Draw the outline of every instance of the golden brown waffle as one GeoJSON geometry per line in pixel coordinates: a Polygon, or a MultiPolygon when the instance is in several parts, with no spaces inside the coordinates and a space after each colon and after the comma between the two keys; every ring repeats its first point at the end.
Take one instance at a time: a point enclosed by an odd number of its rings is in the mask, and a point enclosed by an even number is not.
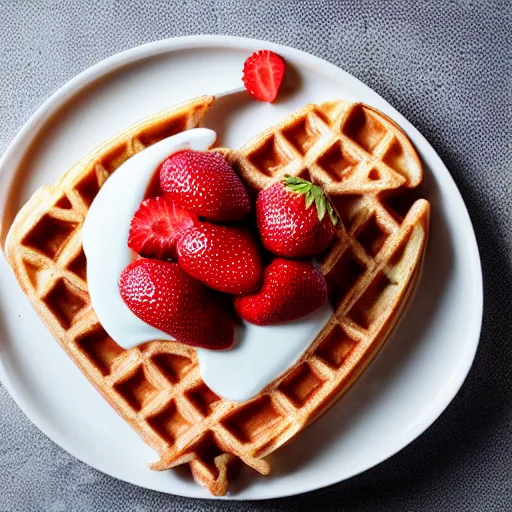
{"type": "Polygon", "coordinates": [[[122,350],[103,330],[92,310],[87,292],[85,257],[81,248],[80,231],[87,209],[105,178],[136,151],[178,130],[195,126],[213,100],[203,97],[163,116],[172,128],[153,131],[154,120],[147,121],[106,143],[69,172],[56,185],[37,192],[16,218],[6,242],[5,253],[22,287],[48,328],[77,365],[121,416],[160,454],[160,460],[151,466],[159,471],[188,462],[195,479],[216,495],[224,494],[239,460],[265,475],[271,470],[265,458],[322,413],[353,383],[388,337],[417,281],[428,233],[429,203],[422,199],[414,202],[410,189],[422,181],[422,167],[414,149],[402,131],[383,114],[368,106],[343,102],[307,106],[237,150],[220,149],[253,192],[267,186],[286,173],[310,178],[324,186],[341,220],[336,241],[323,259],[322,271],[326,277],[335,313],[300,361],[253,399],[241,404],[220,399],[201,381],[195,350],[179,343],[155,341],[130,350],[122,350]]]}

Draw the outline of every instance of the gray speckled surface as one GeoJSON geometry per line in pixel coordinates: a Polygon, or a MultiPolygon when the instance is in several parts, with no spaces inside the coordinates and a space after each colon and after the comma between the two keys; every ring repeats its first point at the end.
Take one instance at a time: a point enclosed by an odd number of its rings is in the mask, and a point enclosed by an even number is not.
{"type": "Polygon", "coordinates": [[[483,331],[476,361],[461,392],[436,423],[415,442],[389,461],[347,482],[300,497],[258,503],[210,502],[173,497],[137,488],[104,475],[73,458],[40,433],[21,412],[0,384],[0,511],[148,511],[257,510],[294,511],[302,510],[399,511],[512,511],[512,339],[510,327],[512,276],[512,129],[512,7],[509,1],[441,1],[437,2],[377,1],[296,1],[186,0],[137,2],[105,0],[84,2],[68,0],[40,1],[0,0],[0,153],[39,104],[66,81],[90,65],[121,50],[162,38],[199,33],[231,34],[266,39],[303,49],[337,64],[372,87],[398,109],[428,138],[453,174],[471,213],[480,247],[485,281],[485,305],[483,331]]]}

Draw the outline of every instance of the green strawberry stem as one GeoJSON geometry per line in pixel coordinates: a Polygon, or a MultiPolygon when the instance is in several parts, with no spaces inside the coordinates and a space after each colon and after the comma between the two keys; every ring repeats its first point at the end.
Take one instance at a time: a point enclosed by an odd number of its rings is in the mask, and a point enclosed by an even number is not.
{"type": "Polygon", "coordinates": [[[327,212],[333,225],[336,226],[338,219],[336,214],[332,206],[326,197],[324,192],[321,187],[315,185],[309,181],[295,176],[285,175],[283,179],[283,182],[288,189],[296,193],[305,195],[305,201],[306,209],[309,209],[314,202],[316,208],[319,221],[322,221],[327,212]]]}

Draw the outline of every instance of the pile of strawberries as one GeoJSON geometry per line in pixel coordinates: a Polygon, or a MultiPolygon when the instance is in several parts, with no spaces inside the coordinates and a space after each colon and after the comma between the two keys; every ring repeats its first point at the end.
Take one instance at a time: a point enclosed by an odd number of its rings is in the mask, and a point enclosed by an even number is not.
{"type": "Polygon", "coordinates": [[[321,306],[327,300],[327,286],[324,278],[308,259],[326,250],[334,238],[336,217],[321,188],[303,179],[289,176],[260,192],[254,206],[242,182],[220,153],[184,150],[167,157],[158,170],[159,184],[158,195],[144,200],[133,217],[127,245],[140,256],[122,271],[119,281],[120,294],[131,311],[144,321],[186,344],[220,350],[232,345],[236,316],[259,326],[291,321],[306,315],[321,306]]]}

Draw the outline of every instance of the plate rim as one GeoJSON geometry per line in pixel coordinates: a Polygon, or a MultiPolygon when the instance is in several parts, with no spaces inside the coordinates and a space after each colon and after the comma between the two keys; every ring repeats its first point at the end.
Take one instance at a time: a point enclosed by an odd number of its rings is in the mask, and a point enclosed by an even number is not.
{"type": "MultiPolygon", "coordinates": [[[[30,143],[53,113],[82,90],[98,80],[127,66],[156,56],[181,50],[203,48],[207,49],[231,47],[249,49],[266,48],[296,59],[303,64],[311,63],[344,78],[361,89],[368,95],[384,102],[387,108],[385,112],[392,115],[395,120],[427,148],[456,192],[456,196],[471,228],[470,233],[466,233],[471,250],[473,276],[477,296],[473,299],[478,316],[472,319],[471,342],[472,351],[467,359],[465,369],[459,372],[455,383],[436,407],[413,433],[403,446],[390,452],[387,456],[341,480],[336,476],[327,479],[322,485],[305,483],[298,489],[251,498],[257,500],[288,497],[320,489],[354,477],[380,464],[408,446],[432,425],[441,415],[456,396],[465,380],[473,363],[479,343],[483,318],[483,280],[480,255],[471,218],[460,192],[450,173],[435,150],[422,134],[384,98],[371,88],[349,73],[322,58],[292,47],[262,40],[235,36],[206,34],[163,39],[139,45],[112,55],[89,67],[65,83],[49,96],[23,124],[0,158],[0,190],[9,190],[9,184],[2,171],[5,163],[25,145],[30,143]]],[[[16,389],[16,385],[0,365],[0,381],[18,406],[31,422],[52,441],[82,462],[109,476],[147,489],[190,498],[220,499],[212,495],[205,496],[200,492],[173,492],[160,489],[112,474],[109,468],[99,468],[94,461],[76,454],[73,443],[69,443],[59,436],[59,431],[53,428],[44,417],[38,414],[16,389]]],[[[249,499],[233,495],[219,498],[237,501],[249,499]]],[[[0,195],[0,208],[3,202],[0,195]]],[[[197,485],[198,491],[204,490],[197,485]]]]}

